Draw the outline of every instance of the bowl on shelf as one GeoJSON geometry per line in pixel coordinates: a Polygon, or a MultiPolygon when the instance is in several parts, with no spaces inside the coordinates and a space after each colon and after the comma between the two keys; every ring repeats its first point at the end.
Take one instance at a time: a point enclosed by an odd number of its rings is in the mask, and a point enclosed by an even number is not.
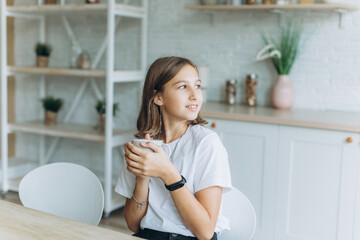
{"type": "Polygon", "coordinates": [[[200,3],[203,5],[214,5],[218,4],[218,0],[200,0],[200,3]]]}

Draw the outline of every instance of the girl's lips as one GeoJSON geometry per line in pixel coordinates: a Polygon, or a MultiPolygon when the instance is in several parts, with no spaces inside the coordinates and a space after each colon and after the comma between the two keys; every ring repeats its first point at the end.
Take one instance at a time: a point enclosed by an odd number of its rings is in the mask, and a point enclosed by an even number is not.
{"type": "Polygon", "coordinates": [[[192,111],[197,111],[198,107],[198,105],[189,105],[187,106],[186,107],[186,108],[192,111]]]}

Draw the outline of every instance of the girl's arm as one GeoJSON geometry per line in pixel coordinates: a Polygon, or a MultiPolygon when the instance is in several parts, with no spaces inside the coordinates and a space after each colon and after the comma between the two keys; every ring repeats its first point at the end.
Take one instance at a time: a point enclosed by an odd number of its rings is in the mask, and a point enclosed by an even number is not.
{"type": "MultiPolygon", "coordinates": [[[[124,209],[124,215],[129,229],[135,233],[137,233],[140,229],[140,223],[144,216],[146,215],[148,206],[149,186],[150,177],[145,176],[141,175],[136,175],[136,181],[135,188],[133,193],[133,197],[129,200],[127,197],[124,209]],[[137,202],[141,203],[146,202],[145,205],[139,205],[137,202]]],[[[127,167],[128,170],[132,170],[129,166],[129,161],[132,161],[128,157],[132,154],[126,144],[125,146],[125,154],[124,156],[126,160],[128,166],[127,167]]],[[[146,134],[145,139],[150,139],[150,135],[146,134]]]]}
{"type": "MultiPolygon", "coordinates": [[[[185,186],[170,193],[177,209],[185,224],[198,239],[209,239],[213,236],[221,202],[222,192],[222,188],[217,186],[211,187],[198,191],[194,196],[189,189],[185,186]]],[[[181,180],[181,176],[177,169],[169,160],[166,154],[162,149],[162,147],[151,143],[141,143],[142,146],[152,149],[155,153],[152,153],[136,147],[133,144],[127,143],[126,148],[128,148],[130,154],[127,157],[128,170],[136,175],[148,176],[161,178],[166,185],[170,185],[181,180]]]]}
{"type": "Polygon", "coordinates": [[[133,195],[136,199],[138,202],[142,202],[146,201],[145,205],[141,207],[140,208],[134,199],[128,199],[127,197],[124,209],[124,215],[129,229],[135,233],[139,231],[140,227],[140,223],[142,219],[145,215],[147,211],[148,203],[149,182],[149,178],[145,177],[137,176],[136,178],[136,182],[134,191],[133,195]]]}
{"type": "MultiPolygon", "coordinates": [[[[222,188],[218,186],[209,187],[199,191],[195,193],[195,197],[191,192],[186,185],[179,189],[170,192],[173,199],[175,205],[179,213],[185,224],[194,235],[199,239],[211,239],[214,233],[217,220],[220,208],[221,201],[222,195],[222,188]]],[[[166,185],[170,185],[180,180],[181,180],[181,175],[177,172],[169,173],[167,177],[163,178],[162,179],[166,185]],[[177,180],[175,180],[175,176],[179,176],[177,180]]]]}

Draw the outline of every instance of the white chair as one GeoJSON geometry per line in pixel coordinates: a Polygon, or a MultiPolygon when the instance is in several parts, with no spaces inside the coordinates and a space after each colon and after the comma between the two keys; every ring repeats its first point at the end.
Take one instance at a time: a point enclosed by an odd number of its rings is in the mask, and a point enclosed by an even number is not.
{"type": "Polygon", "coordinates": [[[27,174],[20,183],[19,190],[20,200],[24,206],[63,217],[94,225],[98,225],[101,218],[104,206],[104,197],[102,185],[96,175],[86,168],[82,166],[71,163],[59,162],[38,167],[27,174]]]}
{"type": "Polygon", "coordinates": [[[230,231],[222,233],[219,237],[220,240],[250,240],[255,232],[256,222],[256,218],[255,211],[251,203],[247,197],[239,190],[234,187],[231,191],[223,195],[223,207],[222,211],[224,215],[229,219],[230,223],[230,231]]]}

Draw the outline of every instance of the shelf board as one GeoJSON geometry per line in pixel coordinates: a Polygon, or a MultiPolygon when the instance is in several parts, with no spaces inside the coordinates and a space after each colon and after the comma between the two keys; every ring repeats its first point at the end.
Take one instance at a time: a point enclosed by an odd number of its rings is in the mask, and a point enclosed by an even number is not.
{"type": "Polygon", "coordinates": [[[143,71],[115,71],[113,76],[114,82],[119,82],[117,83],[124,82],[137,82],[142,81],[145,77],[145,75],[143,71]]]}
{"type": "MultiPolygon", "coordinates": [[[[34,169],[39,166],[37,163],[28,160],[23,158],[16,157],[12,157],[8,159],[8,173],[7,171],[8,178],[9,190],[14,191],[18,191],[18,187],[21,180],[28,172],[34,169]]],[[[0,171],[0,176],[2,173],[2,168],[0,171]]]]}
{"type": "Polygon", "coordinates": [[[271,10],[275,9],[288,10],[337,10],[335,9],[353,10],[351,11],[359,10],[359,7],[355,5],[345,4],[324,4],[318,3],[320,4],[300,4],[278,5],[273,4],[265,5],[235,5],[237,6],[231,5],[188,5],[184,7],[188,9],[199,10],[271,10]]]}
{"type": "MultiPolygon", "coordinates": [[[[13,123],[9,124],[9,131],[28,133],[50,136],[67,138],[99,142],[105,142],[105,135],[97,130],[92,126],[78,124],[68,123],[59,123],[54,126],[48,126],[44,125],[42,121],[38,120],[39,121],[32,121],[21,123],[13,123]]],[[[126,131],[122,130],[113,130],[113,146],[117,146],[125,143],[133,138],[134,130],[130,130],[126,131]]]]}
{"type": "MultiPolygon", "coordinates": [[[[47,75],[62,76],[83,77],[106,78],[106,70],[87,70],[77,69],[55,68],[48,68],[50,67],[44,68],[33,67],[19,66],[8,66],[8,72],[13,73],[32,74],[47,75]]],[[[118,82],[136,82],[144,80],[144,71],[114,71],[113,78],[115,83],[118,82]]]]}
{"type": "Polygon", "coordinates": [[[104,70],[87,70],[77,69],[55,68],[40,68],[36,67],[16,66],[8,66],[8,72],[16,73],[33,74],[55,75],[60,76],[65,76],[84,77],[106,78],[106,74],[104,70]]]}
{"type": "MultiPolygon", "coordinates": [[[[12,6],[8,6],[7,9],[8,13],[17,13],[40,14],[52,14],[75,13],[79,13],[83,12],[86,13],[93,12],[97,12],[107,14],[107,4],[67,4],[63,5],[57,4],[49,4],[47,5],[38,5],[12,6]]],[[[145,12],[144,8],[136,6],[132,6],[123,4],[115,4],[115,12],[117,15],[137,18],[141,18],[145,16],[145,12]]]]}

